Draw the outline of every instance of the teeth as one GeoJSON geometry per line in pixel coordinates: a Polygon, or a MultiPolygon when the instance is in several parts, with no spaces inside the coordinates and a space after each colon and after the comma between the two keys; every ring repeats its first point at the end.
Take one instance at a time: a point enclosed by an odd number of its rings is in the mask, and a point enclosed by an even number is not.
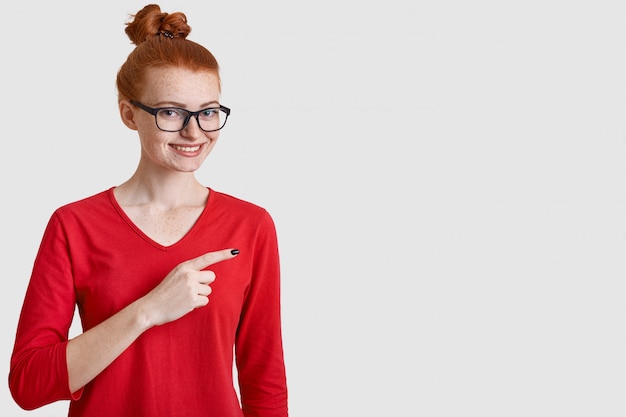
{"type": "Polygon", "coordinates": [[[176,145],[173,145],[173,147],[177,150],[184,152],[195,152],[199,150],[200,148],[200,146],[188,147],[176,145]]]}

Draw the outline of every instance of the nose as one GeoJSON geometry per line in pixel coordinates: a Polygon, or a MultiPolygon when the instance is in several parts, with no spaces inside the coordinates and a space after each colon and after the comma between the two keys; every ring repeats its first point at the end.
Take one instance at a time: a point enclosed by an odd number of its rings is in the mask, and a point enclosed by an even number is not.
{"type": "Polygon", "coordinates": [[[198,115],[190,115],[185,126],[180,132],[183,137],[188,137],[192,140],[204,134],[204,131],[200,127],[199,122],[198,115]],[[191,119],[195,119],[195,123],[193,120],[191,119]]]}

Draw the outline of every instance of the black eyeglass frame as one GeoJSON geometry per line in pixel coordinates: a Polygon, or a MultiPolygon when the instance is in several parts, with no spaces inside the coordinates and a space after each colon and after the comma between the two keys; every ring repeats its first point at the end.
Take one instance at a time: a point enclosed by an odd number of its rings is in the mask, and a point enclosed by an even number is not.
{"type": "Polygon", "coordinates": [[[134,100],[129,100],[130,103],[153,115],[155,118],[155,123],[158,129],[167,132],[178,132],[184,130],[192,116],[195,117],[200,129],[205,132],[212,132],[220,130],[224,127],[231,111],[230,108],[221,105],[217,107],[210,107],[193,112],[186,109],[175,107],[173,106],[153,108],[134,100]],[[172,109],[181,111],[187,113],[186,117],[181,128],[177,130],[167,130],[160,127],[157,120],[157,115],[160,110],[165,110],[168,109],[172,109]],[[207,110],[221,110],[227,115],[219,129],[206,130],[202,128],[198,118],[200,113],[201,113],[207,110]]]}

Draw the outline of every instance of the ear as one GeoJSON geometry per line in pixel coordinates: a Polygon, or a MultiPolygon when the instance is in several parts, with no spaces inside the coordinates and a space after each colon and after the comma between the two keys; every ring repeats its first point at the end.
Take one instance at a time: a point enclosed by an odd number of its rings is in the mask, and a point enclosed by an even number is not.
{"type": "Polygon", "coordinates": [[[137,130],[137,126],[135,120],[135,113],[136,109],[127,99],[123,99],[119,102],[119,106],[120,116],[123,123],[129,128],[133,130],[137,130]]]}

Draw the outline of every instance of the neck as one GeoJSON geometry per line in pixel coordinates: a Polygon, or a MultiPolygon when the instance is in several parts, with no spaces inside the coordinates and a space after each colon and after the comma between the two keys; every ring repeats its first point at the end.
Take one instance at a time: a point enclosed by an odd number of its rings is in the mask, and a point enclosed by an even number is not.
{"type": "Polygon", "coordinates": [[[131,178],[119,186],[115,190],[115,194],[120,205],[125,206],[150,205],[168,209],[184,206],[191,206],[204,205],[208,194],[208,189],[197,181],[193,173],[189,172],[179,172],[158,176],[146,176],[137,171],[131,178]]]}

